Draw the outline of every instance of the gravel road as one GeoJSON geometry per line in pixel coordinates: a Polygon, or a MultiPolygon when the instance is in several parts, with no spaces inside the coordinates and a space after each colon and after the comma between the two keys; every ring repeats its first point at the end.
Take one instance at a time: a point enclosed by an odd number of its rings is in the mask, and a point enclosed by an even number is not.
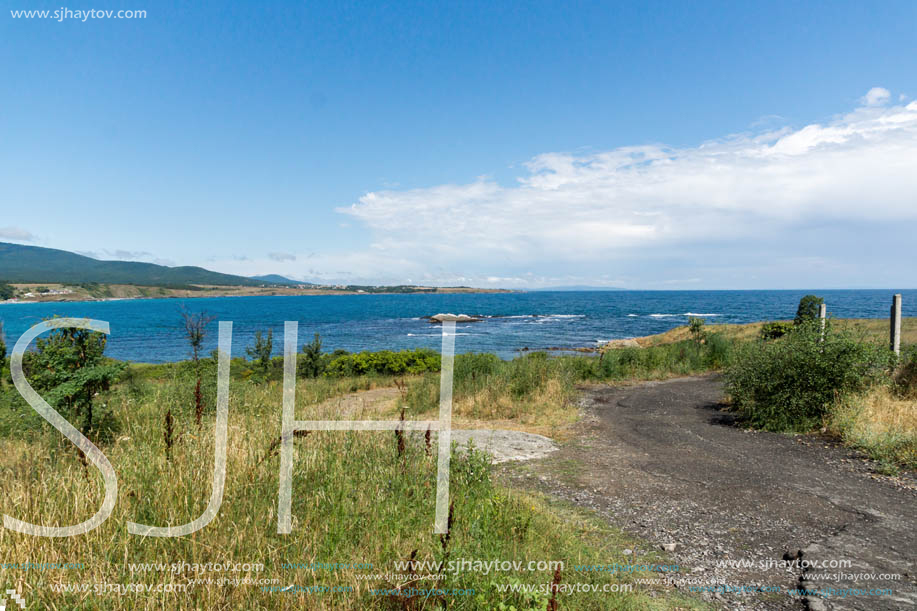
{"type": "Polygon", "coordinates": [[[728,609],[907,609],[917,607],[917,482],[911,473],[892,478],[875,474],[872,464],[826,438],[808,435],[786,435],[742,430],[720,403],[723,385],[715,376],[643,384],[622,388],[601,387],[585,389],[582,405],[586,413],[575,440],[540,460],[501,466],[501,476],[515,485],[538,489],[593,509],[618,526],[649,541],[658,548],[665,546],[682,568],[681,578],[713,581],[731,587],[779,586],[781,593],[707,592],[700,595],[715,606],[728,609]],[[821,563],[850,561],[846,568],[784,566],[793,560],[821,563]],[[801,596],[788,593],[799,587],[814,589],[834,588],[835,595],[801,596]],[[892,594],[839,596],[843,589],[869,590],[890,587],[892,594]],[[899,575],[899,579],[868,579],[861,575],[899,575]],[[753,566],[725,566],[730,561],[746,561],[753,566]],[[820,580],[818,574],[833,574],[820,580]]]}

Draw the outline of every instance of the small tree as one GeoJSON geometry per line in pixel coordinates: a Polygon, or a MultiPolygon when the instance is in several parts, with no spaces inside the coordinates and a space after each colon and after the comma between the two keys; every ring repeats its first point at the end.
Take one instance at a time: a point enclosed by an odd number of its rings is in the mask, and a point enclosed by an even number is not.
{"type": "Polygon", "coordinates": [[[825,302],[822,298],[810,294],[805,296],[800,300],[794,320],[794,325],[798,326],[818,319],[820,306],[825,302]]]}
{"type": "Polygon", "coordinates": [[[319,333],[315,333],[314,338],[311,342],[303,345],[302,352],[303,354],[300,363],[299,370],[302,376],[312,378],[318,377],[324,371],[324,364],[322,361],[322,342],[319,333]]]}
{"type": "Polygon", "coordinates": [[[706,336],[705,323],[705,319],[698,317],[689,317],[689,331],[694,341],[699,344],[702,343],[706,336]]]}
{"type": "Polygon", "coordinates": [[[255,333],[255,343],[252,347],[246,348],[246,352],[261,370],[266,373],[269,369],[273,347],[272,330],[269,330],[265,336],[260,330],[255,333]]]}
{"type": "Polygon", "coordinates": [[[14,287],[9,284],[5,282],[0,281],[0,301],[3,301],[11,299],[14,297],[16,292],[14,287]]]}
{"type": "Polygon", "coordinates": [[[53,330],[48,337],[36,339],[36,351],[28,354],[26,365],[31,385],[51,405],[71,421],[81,421],[81,428],[85,435],[94,428],[93,404],[97,394],[108,390],[126,365],[105,360],[103,354],[107,339],[104,334],[84,329],[61,328],[53,330]]]}
{"type": "Polygon", "coordinates": [[[200,354],[206,334],[206,326],[215,318],[208,315],[206,311],[192,313],[183,305],[180,311],[182,317],[186,335],[192,351],[192,356],[196,377],[196,382],[194,394],[195,412],[195,418],[197,425],[201,425],[204,408],[201,388],[202,380],[202,374],[200,364],[200,354]]]}
{"type": "Polygon", "coordinates": [[[183,321],[185,332],[192,351],[192,360],[196,366],[199,362],[200,354],[206,334],[206,326],[215,319],[205,311],[195,312],[191,312],[183,305],[180,310],[183,321]]]}

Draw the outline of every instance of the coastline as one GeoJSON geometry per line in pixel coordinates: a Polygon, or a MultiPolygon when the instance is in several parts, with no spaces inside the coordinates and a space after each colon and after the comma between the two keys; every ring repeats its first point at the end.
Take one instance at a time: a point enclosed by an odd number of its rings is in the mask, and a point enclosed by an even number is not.
{"type": "Polygon", "coordinates": [[[176,288],[136,285],[99,285],[90,289],[68,285],[49,283],[40,285],[35,283],[25,284],[16,283],[17,289],[28,291],[37,287],[55,287],[57,291],[66,290],[71,292],[44,295],[40,298],[15,299],[0,301],[0,305],[14,304],[69,303],[85,303],[171,299],[218,298],[227,297],[352,295],[381,295],[481,294],[518,293],[511,289],[493,289],[466,287],[432,287],[422,286],[412,287],[408,290],[396,290],[402,287],[373,287],[369,290],[346,288],[305,288],[281,286],[267,286],[263,287],[203,285],[186,288],[176,288]]]}
{"type": "MultiPolygon", "coordinates": [[[[193,297],[215,297],[201,301],[175,301],[174,296],[125,298],[120,295],[79,299],[77,295],[20,301],[22,307],[0,308],[6,335],[13,338],[25,332],[34,322],[52,315],[95,318],[109,321],[115,331],[108,347],[110,357],[135,362],[166,362],[185,358],[179,312],[182,302],[191,310],[205,309],[222,320],[235,320],[239,347],[252,344],[256,330],[272,330],[276,340],[285,320],[300,320],[301,334],[320,333],[327,350],[342,349],[353,352],[425,348],[440,349],[440,330],[429,320],[438,312],[468,313],[481,321],[457,327],[456,352],[488,352],[506,360],[541,350],[554,355],[566,354],[595,355],[625,347],[632,351],[691,338],[686,325],[689,312],[716,312],[718,318],[709,317],[706,330],[740,340],[758,337],[762,321],[786,319],[793,310],[793,295],[773,291],[757,294],[711,295],[703,292],[679,294],[607,293],[540,293],[523,291],[504,294],[470,294],[466,288],[464,295],[432,295],[410,298],[394,294],[368,300],[358,298],[353,291],[322,291],[326,294],[352,295],[335,299],[267,299],[260,296],[296,296],[296,292],[263,290],[252,299],[224,299],[213,291],[195,291],[193,297]],[[660,317],[659,312],[685,312],[660,317]]],[[[880,310],[883,294],[876,292],[859,295],[827,295],[840,325],[842,319],[858,319],[849,323],[860,328],[876,342],[887,343],[888,321],[880,310]]],[[[903,317],[903,341],[917,344],[917,318],[903,317]]],[[[916,295],[906,303],[917,303],[916,295]]]]}

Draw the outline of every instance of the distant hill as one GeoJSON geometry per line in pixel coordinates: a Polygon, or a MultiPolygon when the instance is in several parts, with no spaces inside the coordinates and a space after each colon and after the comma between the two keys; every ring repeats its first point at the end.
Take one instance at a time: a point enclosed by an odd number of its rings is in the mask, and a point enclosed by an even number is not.
{"type": "Polygon", "coordinates": [[[258,281],[262,283],[282,285],[289,285],[293,286],[304,285],[311,285],[314,283],[306,282],[296,281],[277,274],[269,274],[265,275],[251,276],[250,278],[258,281]]]}
{"type": "Polygon", "coordinates": [[[193,266],[171,267],[141,262],[119,261],[104,261],[62,250],[0,242],[0,281],[15,283],[57,283],[72,284],[89,283],[176,287],[195,285],[261,286],[267,281],[220,273],[193,266]]]}

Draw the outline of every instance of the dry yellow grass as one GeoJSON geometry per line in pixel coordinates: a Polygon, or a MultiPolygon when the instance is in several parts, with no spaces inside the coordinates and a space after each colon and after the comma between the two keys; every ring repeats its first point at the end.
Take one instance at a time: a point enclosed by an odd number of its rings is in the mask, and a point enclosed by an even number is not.
{"type": "Polygon", "coordinates": [[[911,432],[917,435],[917,401],[895,397],[888,388],[882,387],[876,389],[864,398],[864,412],[871,426],[876,430],[882,432],[911,432]]]}
{"type": "Polygon", "coordinates": [[[864,450],[876,459],[888,464],[897,463],[917,469],[917,400],[901,398],[895,395],[889,386],[877,386],[861,396],[850,398],[837,407],[831,423],[831,429],[849,444],[864,450]]]}
{"type": "MultiPolygon", "coordinates": [[[[889,319],[833,319],[833,323],[842,329],[848,330],[856,336],[865,339],[873,341],[889,341],[889,319]]],[[[710,332],[718,332],[736,340],[749,340],[759,337],[761,327],[769,321],[742,324],[707,324],[706,329],[710,332]]],[[[688,325],[683,325],[660,334],[635,338],[636,342],[643,347],[671,343],[691,339],[688,325]]],[[[902,318],[902,344],[917,344],[917,317],[902,318]]]]}
{"type": "Polygon", "coordinates": [[[514,398],[505,392],[482,400],[475,396],[461,398],[454,404],[454,428],[495,428],[521,431],[539,434],[561,440],[569,438],[571,425],[579,419],[580,411],[572,403],[568,388],[559,379],[548,379],[544,385],[524,401],[514,398]]]}

